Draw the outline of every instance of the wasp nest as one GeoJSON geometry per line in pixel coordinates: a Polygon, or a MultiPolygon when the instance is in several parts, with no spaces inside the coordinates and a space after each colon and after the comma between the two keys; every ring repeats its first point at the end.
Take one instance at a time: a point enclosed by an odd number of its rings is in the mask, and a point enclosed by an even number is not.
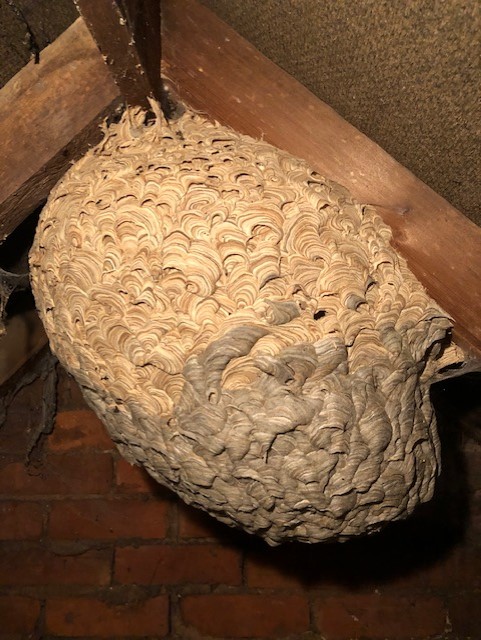
{"type": "Polygon", "coordinates": [[[438,466],[439,445],[428,389],[437,371],[459,358],[449,341],[450,319],[429,297],[390,245],[390,231],[371,207],[356,204],[344,188],[321,177],[302,160],[188,112],[174,123],[167,124],[158,113],[155,123],[145,123],[145,112],[133,108],[107,130],[103,141],[70,169],[53,191],[41,217],[31,257],[32,281],[37,304],[55,354],[79,383],[87,401],[105,423],[123,455],[130,461],[143,465],[154,478],[221,521],[263,536],[272,545],[289,538],[308,542],[344,538],[377,530],[383,522],[405,517],[420,502],[431,498],[438,466]]]}

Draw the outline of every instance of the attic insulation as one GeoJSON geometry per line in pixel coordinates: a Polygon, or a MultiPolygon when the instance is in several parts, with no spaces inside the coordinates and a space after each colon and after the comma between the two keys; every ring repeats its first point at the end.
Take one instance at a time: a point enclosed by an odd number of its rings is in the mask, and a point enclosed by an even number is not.
{"type": "Polygon", "coordinates": [[[86,400],[104,422],[122,454],[128,461],[144,466],[157,481],[175,491],[185,502],[205,510],[219,520],[263,537],[270,545],[293,539],[308,542],[345,539],[378,530],[385,522],[403,518],[432,496],[439,465],[439,443],[429,390],[439,371],[463,357],[450,340],[451,320],[428,295],[390,244],[391,232],[373,208],[355,203],[346,189],[322,177],[301,159],[188,111],[175,122],[166,122],[155,104],[157,118],[152,122],[140,108],[127,109],[120,122],[106,127],[104,140],[77,162],[54,188],[42,213],[30,258],[32,284],[36,302],[54,353],[79,384],[86,400]]]}

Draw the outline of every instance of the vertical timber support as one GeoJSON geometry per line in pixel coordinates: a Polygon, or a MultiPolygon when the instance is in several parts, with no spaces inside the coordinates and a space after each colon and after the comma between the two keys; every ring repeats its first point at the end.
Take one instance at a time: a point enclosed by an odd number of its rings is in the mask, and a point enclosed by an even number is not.
{"type": "Polygon", "coordinates": [[[118,87],[121,94],[129,105],[139,105],[145,108],[149,108],[148,96],[162,101],[162,83],[160,73],[161,50],[160,27],[160,0],[75,0],[76,5],[95,41],[118,87]]]}

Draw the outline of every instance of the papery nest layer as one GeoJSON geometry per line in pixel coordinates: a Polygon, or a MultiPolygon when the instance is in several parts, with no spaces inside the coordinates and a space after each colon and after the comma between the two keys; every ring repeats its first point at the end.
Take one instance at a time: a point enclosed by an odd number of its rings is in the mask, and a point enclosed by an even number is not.
{"type": "Polygon", "coordinates": [[[155,104],[157,120],[148,124],[141,108],[130,109],[106,130],[104,140],[70,169],[52,192],[40,220],[30,258],[33,290],[53,351],[78,382],[88,402],[104,422],[124,457],[145,467],[156,480],[220,520],[264,537],[271,545],[290,538],[308,542],[345,538],[377,530],[383,522],[399,519],[432,496],[439,463],[439,442],[428,390],[438,371],[460,360],[461,354],[450,342],[451,320],[428,295],[390,245],[391,232],[372,207],[355,204],[346,189],[322,177],[304,161],[188,111],[178,121],[166,123],[155,104]]]}

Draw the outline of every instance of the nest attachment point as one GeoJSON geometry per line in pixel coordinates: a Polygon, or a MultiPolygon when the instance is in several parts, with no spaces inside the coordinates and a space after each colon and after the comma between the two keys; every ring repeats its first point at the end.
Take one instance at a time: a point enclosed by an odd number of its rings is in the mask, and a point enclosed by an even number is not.
{"type": "Polygon", "coordinates": [[[344,188],[320,176],[302,160],[189,112],[173,123],[166,123],[155,104],[158,120],[147,123],[141,108],[130,109],[106,130],[104,140],[71,168],[52,192],[40,220],[30,259],[34,295],[54,353],[79,383],[87,401],[105,423],[122,454],[130,461],[143,465],[156,480],[220,520],[264,537],[272,545],[291,538],[308,542],[349,537],[378,530],[384,522],[401,518],[432,496],[439,459],[439,444],[428,388],[439,370],[459,360],[460,354],[449,340],[450,320],[428,295],[390,245],[390,231],[372,207],[356,204],[344,188]]]}

